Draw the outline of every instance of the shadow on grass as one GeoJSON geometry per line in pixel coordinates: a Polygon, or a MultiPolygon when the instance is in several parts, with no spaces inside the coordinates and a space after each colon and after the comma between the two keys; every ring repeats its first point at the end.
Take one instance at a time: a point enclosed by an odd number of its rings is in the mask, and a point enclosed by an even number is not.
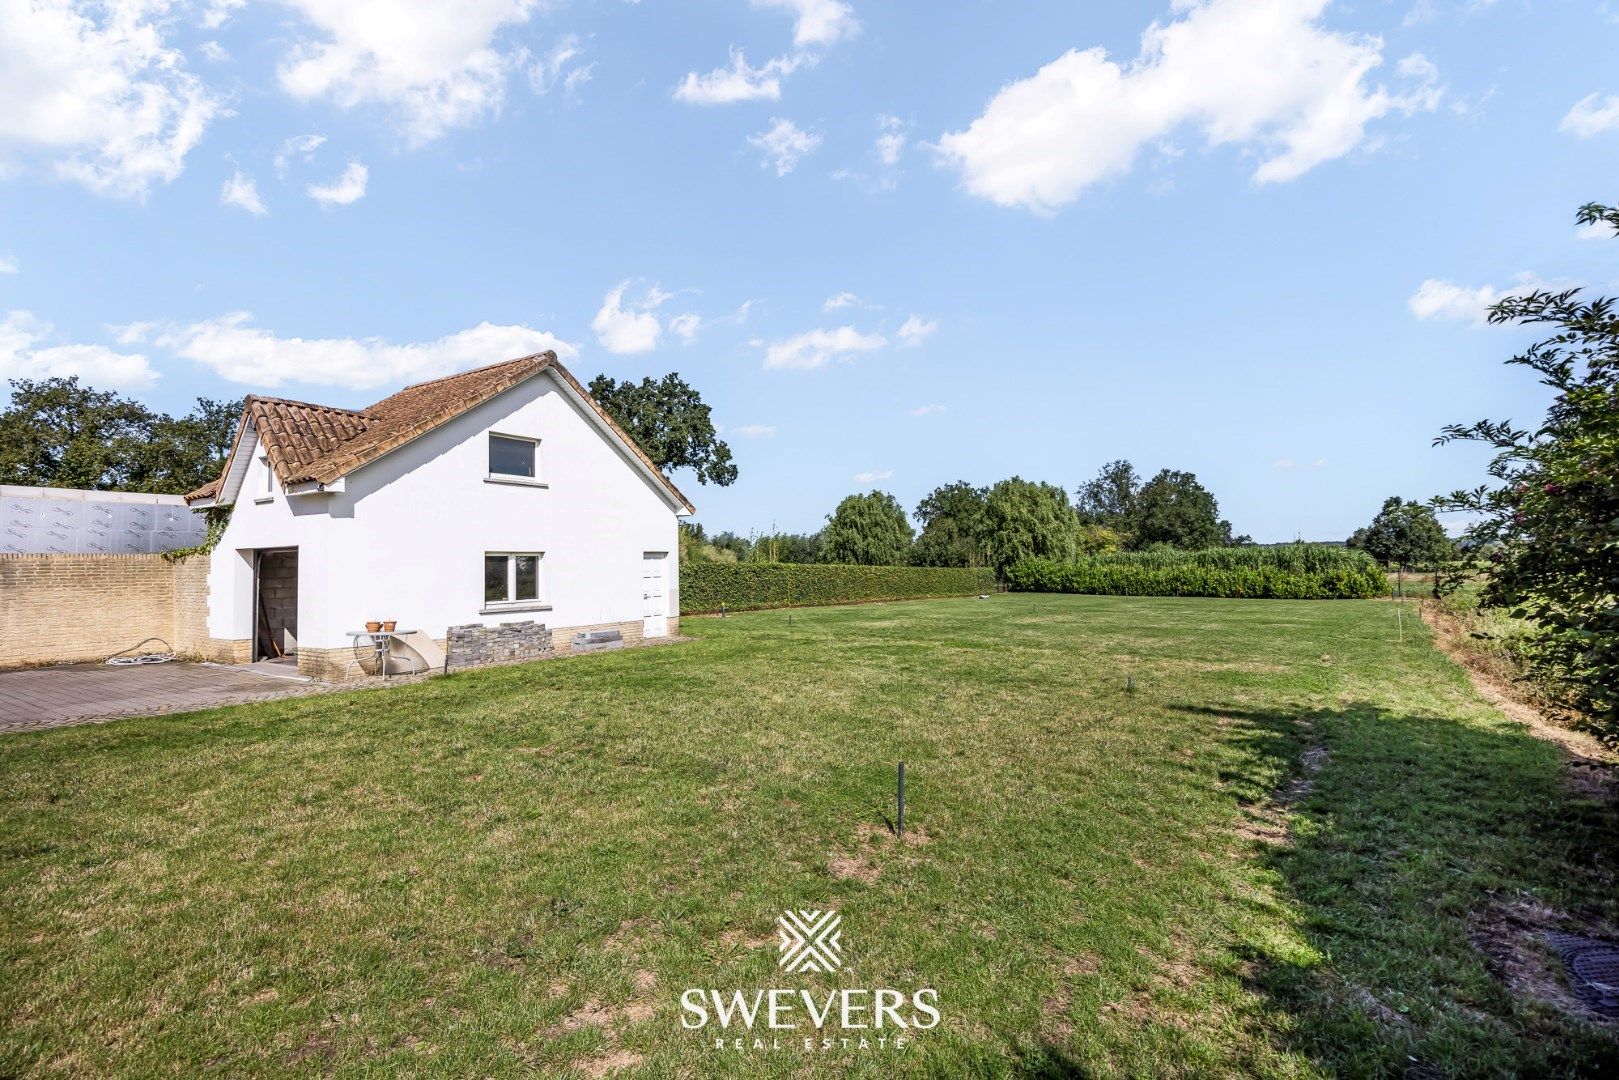
{"type": "Polygon", "coordinates": [[[1241,941],[1236,949],[1252,962],[1251,986],[1263,996],[1276,1043],[1337,1073],[1352,1075],[1587,1075],[1619,1068],[1619,1025],[1596,1024],[1510,992],[1492,973],[1471,937],[1506,908],[1530,902],[1576,917],[1615,921],[1619,908],[1613,868],[1619,864],[1619,818],[1614,807],[1579,797],[1567,783],[1559,749],[1506,721],[1465,721],[1353,705],[1305,714],[1183,705],[1178,711],[1219,717],[1233,761],[1221,774],[1244,804],[1284,804],[1292,816],[1285,842],[1257,843],[1277,896],[1293,910],[1310,955],[1286,954],[1260,939],[1241,941]],[[1301,754],[1317,767],[1300,768],[1301,754]]]}
{"type": "Polygon", "coordinates": [[[1010,1062],[1010,1073],[1014,1076],[1031,1080],[1067,1080],[1071,1078],[1088,1078],[1099,1074],[1082,1066],[1077,1060],[1053,1045],[1042,1045],[1036,1048],[1017,1053],[1010,1062]]]}

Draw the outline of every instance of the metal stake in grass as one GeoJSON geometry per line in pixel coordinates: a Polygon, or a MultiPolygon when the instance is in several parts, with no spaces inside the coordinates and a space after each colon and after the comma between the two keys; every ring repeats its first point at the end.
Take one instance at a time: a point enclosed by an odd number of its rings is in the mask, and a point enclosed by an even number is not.
{"type": "Polygon", "coordinates": [[[897,835],[902,839],[904,832],[905,806],[905,763],[901,760],[898,764],[897,785],[897,806],[896,827],[897,835]]]}
{"type": "Polygon", "coordinates": [[[1399,568],[1399,584],[1396,590],[1391,587],[1391,597],[1396,605],[1398,631],[1400,644],[1404,645],[1403,618],[1403,606],[1404,602],[1403,583],[1403,563],[1399,568]]]}

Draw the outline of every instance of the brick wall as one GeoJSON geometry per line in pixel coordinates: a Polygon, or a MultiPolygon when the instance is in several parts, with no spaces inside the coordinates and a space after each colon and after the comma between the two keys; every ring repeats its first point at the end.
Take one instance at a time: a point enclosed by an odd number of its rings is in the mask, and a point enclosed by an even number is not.
{"type": "MultiPolygon", "coordinates": [[[[153,635],[173,642],[174,578],[171,565],[159,555],[6,555],[0,555],[0,666],[105,658],[153,635]]],[[[155,642],[148,648],[161,649],[155,642]]]]}
{"type": "MultiPolygon", "coordinates": [[[[180,655],[231,662],[246,662],[250,643],[214,640],[207,635],[207,557],[195,557],[176,564],[159,555],[5,555],[0,555],[0,667],[101,660],[148,637],[162,638],[180,655]]],[[[153,641],[144,648],[159,651],[163,646],[153,641]]]]}

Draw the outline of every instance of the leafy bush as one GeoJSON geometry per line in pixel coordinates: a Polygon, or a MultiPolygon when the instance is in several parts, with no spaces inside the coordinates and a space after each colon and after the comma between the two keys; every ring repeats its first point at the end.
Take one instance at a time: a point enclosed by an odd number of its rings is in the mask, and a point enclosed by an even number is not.
{"type": "Polygon", "coordinates": [[[1369,598],[1388,594],[1387,582],[1381,568],[1366,553],[1321,545],[1298,544],[1272,548],[1215,548],[1198,551],[1161,550],[1094,556],[1067,562],[1038,559],[1024,559],[1007,568],[1006,579],[1014,591],[1151,596],[1198,596],[1235,598],[1310,599],[1369,598]]]}
{"type": "MultiPolygon", "coordinates": [[[[1546,418],[1519,430],[1502,420],[1447,426],[1437,442],[1478,441],[1496,452],[1488,468],[1493,483],[1440,498],[1439,509],[1477,515],[1467,534],[1472,546],[1488,550],[1484,603],[1532,621],[1538,628],[1526,653],[1531,673],[1559,700],[1587,718],[1601,736],[1619,743],[1619,480],[1619,296],[1582,300],[1579,290],[1538,291],[1507,298],[1490,308],[1489,323],[1548,326],[1553,336],[1529,346],[1507,363],[1531,369],[1551,392],[1546,418]]],[[[1619,239],[1619,207],[1590,204],[1581,208],[1576,220],[1584,226],[1608,226],[1619,239]]]]}
{"type": "Polygon", "coordinates": [[[742,563],[735,564],[696,562],[681,565],[680,606],[682,614],[713,612],[724,608],[732,611],[790,606],[817,605],[864,601],[964,596],[989,590],[994,584],[993,572],[982,569],[828,564],[742,563]]]}

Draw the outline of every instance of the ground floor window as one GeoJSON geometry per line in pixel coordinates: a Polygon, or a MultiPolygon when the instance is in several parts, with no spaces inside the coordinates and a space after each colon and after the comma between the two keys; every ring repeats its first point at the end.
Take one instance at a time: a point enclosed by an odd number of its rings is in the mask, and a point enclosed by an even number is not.
{"type": "Polygon", "coordinates": [[[542,567],[543,553],[486,553],[484,560],[485,606],[496,606],[506,604],[532,604],[542,602],[542,567]]]}

